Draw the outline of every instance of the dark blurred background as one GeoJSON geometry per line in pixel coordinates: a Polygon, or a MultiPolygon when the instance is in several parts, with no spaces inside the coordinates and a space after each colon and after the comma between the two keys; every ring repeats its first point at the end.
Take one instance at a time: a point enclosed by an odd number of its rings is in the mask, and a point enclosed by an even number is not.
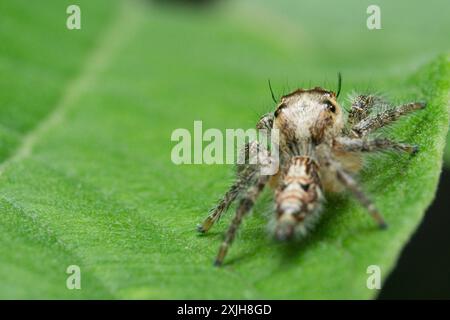
{"type": "Polygon", "coordinates": [[[449,228],[450,224],[450,217],[449,213],[450,203],[450,170],[444,169],[441,175],[439,187],[435,200],[428,210],[423,221],[403,251],[395,268],[386,281],[378,298],[381,299],[394,299],[398,298],[415,299],[448,299],[450,296],[450,256],[449,252],[450,236],[449,228]]]}

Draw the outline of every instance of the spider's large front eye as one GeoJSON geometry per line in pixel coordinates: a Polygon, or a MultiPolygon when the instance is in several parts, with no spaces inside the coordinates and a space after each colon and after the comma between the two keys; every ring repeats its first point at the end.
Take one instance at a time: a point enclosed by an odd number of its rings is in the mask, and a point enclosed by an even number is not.
{"type": "Polygon", "coordinates": [[[300,187],[306,192],[309,190],[310,184],[306,184],[300,183],[300,187]]]}
{"type": "Polygon", "coordinates": [[[286,107],[286,104],[282,103],[282,105],[281,103],[275,111],[274,114],[275,119],[278,115],[279,115],[282,109],[286,107]]]}
{"type": "Polygon", "coordinates": [[[333,113],[337,112],[336,111],[336,108],[334,104],[333,105],[330,101],[326,101],[325,104],[326,105],[328,110],[329,110],[333,113]]]}

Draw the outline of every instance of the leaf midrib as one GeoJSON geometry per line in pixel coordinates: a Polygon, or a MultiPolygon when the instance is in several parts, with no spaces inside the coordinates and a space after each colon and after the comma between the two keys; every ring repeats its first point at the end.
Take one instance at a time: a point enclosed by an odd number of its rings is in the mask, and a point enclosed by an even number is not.
{"type": "MultiPolygon", "coordinates": [[[[135,2],[129,2],[121,1],[121,4],[114,8],[115,14],[108,26],[106,26],[98,38],[98,45],[87,54],[86,59],[81,65],[81,71],[71,80],[69,80],[67,86],[61,90],[62,92],[61,97],[47,115],[38,122],[35,127],[25,134],[14,152],[0,163],[0,179],[9,167],[26,159],[32,154],[33,150],[40,140],[43,137],[53,128],[63,123],[66,119],[66,115],[84,93],[98,80],[98,76],[105,70],[132,34],[143,21],[140,16],[140,11],[135,2]]],[[[47,236],[57,238],[58,246],[62,251],[67,253],[71,256],[76,257],[78,261],[83,260],[82,257],[71,250],[65,243],[50,227],[39,224],[39,229],[43,230],[47,236]]],[[[18,203],[2,195],[1,199],[18,210],[25,219],[31,219],[24,208],[18,203]]],[[[90,274],[105,288],[112,297],[116,296],[107,285],[104,279],[95,274],[90,274]]],[[[37,223],[34,219],[32,223],[37,223]]]]}
{"type": "Polygon", "coordinates": [[[82,95],[88,90],[90,85],[96,82],[98,76],[109,64],[116,54],[124,44],[126,39],[137,27],[141,21],[138,17],[139,11],[134,3],[122,2],[116,9],[116,15],[110,25],[105,28],[102,35],[100,35],[98,44],[87,57],[78,75],[72,80],[68,84],[62,91],[63,92],[59,100],[47,115],[31,130],[25,134],[21,142],[14,152],[0,164],[0,178],[10,164],[20,161],[30,156],[33,149],[41,137],[45,135],[52,128],[63,122],[69,110],[82,95]]]}

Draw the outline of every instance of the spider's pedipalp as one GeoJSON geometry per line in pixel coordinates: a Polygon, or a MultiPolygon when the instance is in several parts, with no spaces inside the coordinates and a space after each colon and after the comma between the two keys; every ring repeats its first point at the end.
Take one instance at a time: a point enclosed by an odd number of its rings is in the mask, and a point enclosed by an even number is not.
{"type": "Polygon", "coordinates": [[[262,129],[267,130],[267,131],[269,134],[273,126],[274,117],[273,113],[266,113],[261,117],[256,125],[257,130],[258,129],[262,129]]]}

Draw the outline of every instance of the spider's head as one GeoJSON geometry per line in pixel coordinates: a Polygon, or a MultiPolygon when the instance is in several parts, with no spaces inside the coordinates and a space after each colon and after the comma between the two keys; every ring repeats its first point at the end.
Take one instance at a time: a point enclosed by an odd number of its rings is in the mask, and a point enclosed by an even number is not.
{"type": "Polygon", "coordinates": [[[342,129],[344,123],[342,109],[337,101],[336,93],[318,87],[311,89],[299,89],[289,94],[282,97],[274,114],[274,127],[280,130],[280,145],[292,143],[294,141],[310,141],[315,144],[319,144],[330,135],[335,137],[342,129]]]}

